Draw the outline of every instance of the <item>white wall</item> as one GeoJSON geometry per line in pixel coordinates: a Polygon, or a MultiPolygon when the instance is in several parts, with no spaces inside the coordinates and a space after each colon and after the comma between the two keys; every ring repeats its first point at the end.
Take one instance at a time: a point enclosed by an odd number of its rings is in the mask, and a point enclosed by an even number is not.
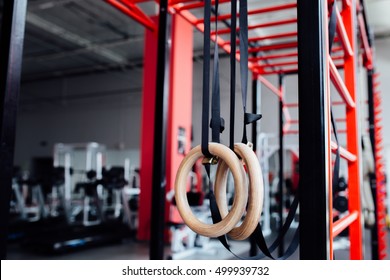
{"type": "MultiPolygon", "coordinates": [[[[27,166],[32,157],[43,156],[51,156],[54,143],[61,142],[65,143],[84,142],[97,142],[105,144],[109,150],[113,150],[112,154],[115,159],[109,158],[114,165],[116,158],[118,162],[122,162],[123,157],[114,150],[129,154],[134,154],[130,151],[138,150],[141,108],[140,104],[142,71],[134,70],[130,72],[97,75],[80,78],[70,78],[66,80],[54,80],[46,82],[26,84],[22,86],[21,97],[21,104],[18,116],[18,121],[16,141],[15,164],[27,166]]],[[[132,160],[138,165],[138,157],[132,160]]]]}
{"type": "MultiPolygon", "coordinates": [[[[19,111],[15,159],[16,164],[26,166],[31,158],[35,156],[51,156],[53,143],[61,142],[86,142],[93,141],[105,144],[109,150],[116,151],[112,153],[112,162],[121,162],[121,150],[134,151],[139,150],[142,82],[142,69],[135,69],[122,72],[93,75],[75,78],[61,79],[26,84],[22,85],[21,100],[21,106],[19,111]],[[48,145],[41,145],[44,141],[48,145]]],[[[390,104],[390,97],[387,93],[390,89],[390,58],[388,52],[390,48],[390,39],[376,41],[376,54],[377,68],[381,75],[380,79],[384,105],[384,133],[385,145],[390,146],[390,126],[386,120],[390,118],[390,111],[386,110],[386,104],[390,104]]],[[[263,132],[278,133],[278,98],[262,85],[262,112],[261,128],[263,132]]],[[[193,91],[193,115],[194,145],[200,144],[201,112],[202,68],[202,62],[194,62],[193,91]]],[[[221,141],[228,144],[229,126],[229,59],[221,59],[221,111],[227,125],[221,141]]],[[[236,141],[240,141],[242,134],[242,114],[239,69],[237,64],[236,117],[236,141]]],[[[288,103],[297,101],[297,80],[295,76],[286,77],[286,97],[288,103]]],[[[251,81],[248,85],[248,110],[251,110],[251,81]]],[[[296,143],[296,136],[287,136],[287,143],[296,143]]],[[[290,109],[292,119],[297,119],[297,109],[290,109]]],[[[275,86],[277,81],[276,77],[268,77],[275,86]]],[[[344,127],[340,123],[339,130],[344,127]]]]}

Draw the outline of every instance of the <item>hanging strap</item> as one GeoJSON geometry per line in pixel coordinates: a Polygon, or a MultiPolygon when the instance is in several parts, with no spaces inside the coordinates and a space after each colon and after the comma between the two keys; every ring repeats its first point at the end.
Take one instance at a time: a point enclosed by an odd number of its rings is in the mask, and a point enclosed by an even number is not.
{"type": "MultiPolygon", "coordinates": [[[[244,116],[243,132],[242,143],[248,143],[247,136],[246,125],[254,122],[260,119],[261,115],[257,114],[253,114],[246,112],[247,89],[248,71],[248,33],[247,10],[247,0],[240,1],[240,32],[239,36],[240,48],[240,62],[241,84],[242,101],[244,116]]],[[[281,231],[278,236],[272,244],[270,248],[267,247],[265,239],[261,230],[260,224],[258,224],[252,236],[254,237],[258,246],[262,252],[256,256],[247,258],[243,258],[234,253],[230,247],[226,235],[221,236],[218,238],[225,248],[231,252],[235,256],[240,259],[250,259],[254,260],[266,257],[273,259],[275,259],[271,254],[278,246],[290,227],[296,213],[298,206],[298,198],[296,197],[293,203],[288,216],[281,231]]],[[[235,99],[235,70],[236,38],[237,34],[236,25],[236,1],[233,0],[231,6],[231,13],[232,17],[231,24],[231,51],[230,55],[231,77],[231,106],[230,111],[231,115],[230,134],[230,145],[231,149],[234,149],[234,121],[235,99]]],[[[210,208],[213,222],[218,224],[222,219],[216,201],[214,194],[210,192],[210,208]]],[[[284,255],[277,259],[286,259],[294,253],[299,243],[299,231],[298,228],[294,235],[293,240],[284,255]]]]}
{"type": "MultiPolygon", "coordinates": [[[[299,226],[297,229],[289,246],[284,254],[278,258],[274,258],[271,253],[277,248],[289,229],[294,218],[298,207],[298,196],[296,196],[292,204],[285,222],[278,236],[268,249],[260,224],[256,228],[252,236],[262,252],[256,256],[247,258],[240,257],[231,250],[225,235],[218,238],[225,248],[238,258],[243,259],[260,259],[266,257],[279,260],[286,259],[292,255],[296,250],[299,244],[299,226]]],[[[246,1],[240,1],[240,47],[241,55],[240,62],[242,99],[244,112],[244,128],[242,142],[247,144],[246,128],[246,124],[259,119],[255,115],[246,113],[247,80],[248,76],[247,74],[248,68],[243,64],[243,60],[247,62],[248,57],[247,52],[248,45],[247,43],[247,19],[242,18],[242,11],[247,12],[246,1]],[[243,27],[246,27],[246,28],[243,33],[243,27]],[[242,48],[245,44],[245,49],[242,48]]],[[[339,153],[339,145],[336,124],[331,110],[331,120],[337,145],[336,160],[334,170],[332,186],[335,186],[335,182],[338,182],[340,154],[339,153]]],[[[329,24],[329,49],[331,52],[332,43],[334,40],[337,22],[337,19],[335,10],[336,8],[333,2],[333,8],[329,24]]],[[[214,197],[214,201],[210,201],[212,214],[212,218],[214,223],[221,221],[221,217],[214,197]]]]}
{"type": "MultiPolygon", "coordinates": [[[[218,20],[215,20],[215,36],[216,38],[214,46],[214,59],[213,76],[212,99],[212,115],[210,123],[210,126],[212,130],[212,142],[220,143],[220,133],[222,133],[224,129],[224,121],[221,116],[220,109],[220,92],[219,69],[219,55],[217,39],[218,37],[218,20]]],[[[215,2],[215,13],[218,17],[218,11],[219,1],[217,0],[215,2]]]]}
{"type": "Polygon", "coordinates": [[[237,10],[237,1],[231,0],[231,15],[230,38],[231,49],[230,56],[230,126],[229,145],[230,149],[234,151],[234,147],[235,141],[234,142],[235,121],[235,102],[236,80],[236,39],[236,34],[237,22],[236,18],[237,10]]]}
{"type": "Polygon", "coordinates": [[[205,0],[204,19],[204,27],[203,66],[203,72],[202,107],[202,125],[201,148],[202,152],[205,157],[211,158],[212,156],[208,149],[209,139],[209,117],[210,99],[209,95],[210,87],[210,18],[211,4],[211,0],[205,0]]]}
{"type": "MultiPolygon", "coordinates": [[[[214,47],[214,59],[213,74],[211,119],[209,124],[209,120],[210,78],[210,45],[211,41],[210,39],[211,31],[210,33],[211,0],[205,0],[204,17],[204,44],[203,85],[202,119],[202,138],[201,147],[203,155],[210,160],[209,162],[204,162],[204,165],[209,182],[209,186],[208,197],[210,201],[210,207],[211,213],[217,211],[219,216],[219,211],[217,207],[216,200],[213,189],[214,187],[210,177],[211,162],[213,155],[208,151],[209,137],[209,125],[212,131],[212,142],[220,143],[220,133],[222,133],[224,129],[224,121],[220,114],[220,94],[219,71],[219,58],[217,38],[214,47]]],[[[218,17],[218,0],[215,0],[215,12],[218,17]]],[[[216,39],[218,34],[218,20],[216,20],[215,25],[216,39]]]]}
{"type": "MultiPolygon", "coordinates": [[[[248,15],[247,0],[243,0],[239,2],[240,7],[239,16],[239,31],[240,53],[240,66],[241,88],[242,101],[244,116],[244,121],[243,130],[242,143],[248,143],[247,132],[246,125],[250,124],[260,119],[263,117],[259,114],[248,113],[246,108],[247,98],[248,71],[248,15]]],[[[236,32],[236,29],[233,31],[236,32]]]]}
{"type": "MultiPolygon", "coordinates": [[[[240,1],[240,55],[241,77],[241,85],[243,102],[244,118],[244,125],[242,141],[244,143],[248,143],[246,125],[256,121],[261,118],[261,115],[247,113],[246,109],[247,91],[248,69],[248,31],[247,8],[247,0],[240,1]]],[[[298,197],[296,196],[293,203],[286,220],[278,236],[269,249],[267,245],[259,223],[252,235],[262,253],[254,257],[256,259],[267,257],[274,259],[286,259],[294,253],[299,243],[299,227],[295,233],[293,239],[285,253],[280,258],[274,258],[271,254],[280,244],[283,238],[289,229],[294,218],[298,207],[298,197]]]]}
{"type": "MultiPolygon", "coordinates": [[[[332,106],[330,106],[331,120],[334,135],[337,146],[336,154],[333,172],[332,183],[333,194],[335,194],[336,186],[338,185],[340,169],[340,145],[338,137],[337,128],[333,113],[332,106]]],[[[329,35],[329,53],[330,55],[332,51],[332,47],[334,40],[336,32],[337,23],[336,6],[337,4],[335,0],[331,5],[332,5],[329,10],[330,10],[330,16],[328,29],[329,35]]]]}

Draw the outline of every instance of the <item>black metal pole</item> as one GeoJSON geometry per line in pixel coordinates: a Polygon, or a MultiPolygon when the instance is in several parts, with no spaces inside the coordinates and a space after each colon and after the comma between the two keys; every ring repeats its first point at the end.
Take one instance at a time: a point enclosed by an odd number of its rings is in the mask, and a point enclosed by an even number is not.
{"type": "Polygon", "coordinates": [[[372,42],[373,40],[371,31],[370,27],[368,23],[366,11],[366,7],[365,2],[364,0],[361,0],[361,5],[362,9],[361,11],[363,16],[365,28],[366,30],[368,42],[370,47],[372,46],[372,42]]]}
{"type": "MultiPolygon", "coordinates": [[[[256,114],[260,112],[257,112],[258,94],[258,85],[257,74],[252,74],[252,112],[256,114]]],[[[257,122],[253,122],[255,123],[252,123],[252,137],[251,141],[253,144],[253,150],[257,152],[257,122]]],[[[249,255],[252,256],[256,256],[258,252],[258,249],[257,244],[255,239],[251,234],[250,241],[250,248],[249,255]]]]}
{"type": "Polygon", "coordinates": [[[169,26],[168,21],[167,0],[161,0],[159,10],[159,19],[157,55],[156,94],[154,132],[154,150],[153,169],[152,190],[151,223],[150,246],[149,251],[151,260],[160,260],[164,259],[164,242],[165,220],[165,204],[166,174],[166,138],[168,105],[169,87],[168,80],[169,58],[168,60],[169,53],[168,34],[169,26]]]}
{"type": "MultiPolygon", "coordinates": [[[[374,101],[374,83],[373,79],[374,71],[375,70],[371,69],[367,71],[367,76],[368,98],[368,109],[369,129],[369,133],[372,150],[372,153],[374,158],[374,162],[376,161],[376,152],[375,129],[375,124],[374,101]]],[[[378,234],[378,222],[377,224],[378,217],[376,216],[375,222],[373,226],[370,231],[371,233],[371,258],[374,260],[379,260],[378,234]]],[[[370,182],[371,190],[373,197],[375,209],[375,214],[377,214],[377,195],[376,197],[377,189],[377,184],[375,168],[377,166],[374,164],[374,173],[370,178],[370,182]]]]}
{"type": "Polygon", "coordinates": [[[328,189],[331,184],[328,180],[329,168],[328,156],[329,150],[327,122],[325,107],[327,96],[327,79],[326,66],[327,44],[324,37],[326,33],[326,17],[327,9],[325,0],[314,1],[310,0],[297,0],[298,24],[298,64],[299,106],[300,185],[299,189],[300,209],[300,259],[307,260],[322,260],[330,258],[329,241],[329,226],[328,189]]]}
{"type": "MultiPolygon", "coordinates": [[[[279,184],[278,188],[279,204],[278,210],[279,214],[279,232],[281,232],[283,225],[284,219],[283,221],[284,199],[283,187],[284,183],[284,135],[283,128],[284,124],[283,113],[283,97],[284,93],[283,90],[284,76],[279,74],[279,88],[281,91],[281,95],[279,101],[279,155],[278,153],[279,159],[279,184]]],[[[284,238],[282,237],[280,241],[280,244],[278,248],[278,253],[279,257],[283,256],[284,252],[284,238]]]]}
{"type": "Polygon", "coordinates": [[[8,0],[4,2],[2,17],[2,22],[0,44],[0,124],[0,188],[0,251],[1,259],[6,259],[6,254],[10,200],[12,185],[13,165],[16,125],[17,111],[20,88],[21,72],[25,24],[27,5],[27,0],[8,0]]]}

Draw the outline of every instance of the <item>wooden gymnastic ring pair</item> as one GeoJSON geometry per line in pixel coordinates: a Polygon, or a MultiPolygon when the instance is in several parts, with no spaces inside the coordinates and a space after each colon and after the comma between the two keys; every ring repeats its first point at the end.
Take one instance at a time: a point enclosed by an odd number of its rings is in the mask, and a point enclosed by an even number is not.
{"type": "Polygon", "coordinates": [[[230,149],[223,145],[216,143],[209,143],[209,149],[210,153],[219,157],[223,160],[218,166],[215,184],[215,192],[218,206],[223,219],[218,223],[211,225],[200,222],[194,215],[189,207],[186,195],[186,183],[187,177],[195,161],[202,156],[201,150],[200,146],[195,147],[186,157],[181,164],[178,171],[175,184],[175,189],[176,203],[179,211],[184,221],[191,229],[199,234],[210,237],[218,237],[227,233],[234,239],[241,240],[246,239],[253,232],[257,225],[260,218],[263,204],[263,183],[261,169],[257,158],[254,152],[247,145],[240,143],[235,145],[234,150],[243,160],[248,170],[250,190],[247,214],[242,224],[238,227],[236,227],[242,216],[246,206],[248,197],[246,185],[246,176],[240,160],[230,149]],[[226,189],[228,170],[229,168],[233,175],[235,187],[235,195],[232,207],[229,213],[227,206],[226,189]]]}
{"type": "Polygon", "coordinates": [[[219,237],[231,231],[239,222],[244,212],[248,197],[248,194],[246,186],[246,176],[242,165],[235,154],[227,147],[218,143],[209,143],[208,147],[211,154],[221,159],[230,169],[233,175],[235,190],[235,198],[231,210],[220,222],[213,224],[206,224],[197,219],[191,210],[186,196],[187,190],[187,181],[188,175],[196,161],[203,156],[201,150],[201,146],[197,146],[190,151],[181,163],[176,176],[175,187],[175,195],[176,205],[181,216],[188,227],[199,234],[208,237],[219,237]]]}
{"type": "MultiPolygon", "coordinates": [[[[228,234],[232,238],[236,240],[243,240],[249,237],[255,229],[260,219],[263,207],[263,200],[264,194],[263,179],[260,165],[257,157],[253,150],[249,146],[242,143],[236,143],[234,146],[234,150],[237,155],[242,158],[246,167],[249,179],[249,197],[246,215],[241,225],[232,229],[228,234]]],[[[221,162],[217,168],[215,184],[215,194],[218,207],[222,218],[226,217],[229,212],[227,206],[226,189],[229,167],[225,162],[221,162]]]]}

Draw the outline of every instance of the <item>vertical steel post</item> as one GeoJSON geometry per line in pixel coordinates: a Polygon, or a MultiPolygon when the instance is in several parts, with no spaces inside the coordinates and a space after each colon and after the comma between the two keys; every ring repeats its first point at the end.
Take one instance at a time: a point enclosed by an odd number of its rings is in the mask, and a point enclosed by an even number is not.
{"type": "MultiPolygon", "coordinates": [[[[167,170],[166,174],[167,178],[167,187],[166,192],[171,191],[174,187],[176,175],[180,165],[186,154],[190,151],[192,144],[191,138],[192,136],[192,106],[193,66],[193,25],[178,14],[174,14],[171,18],[171,32],[169,37],[171,42],[170,51],[169,88],[170,86],[167,137],[167,170]]],[[[175,222],[182,222],[182,219],[176,207],[172,207],[172,203],[167,203],[166,212],[166,221],[175,222]]]]}
{"type": "MultiPolygon", "coordinates": [[[[370,140],[372,149],[372,153],[374,158],[375,163],[376,157],[375,125],[374,100],[374,83],[373,79],[374,69],[367,69],[367,78],[368,100],[368,110],[369,132],[370,140]]],[[[371,229],[371,258],[374,260],[379,260],[378,234],[378,220],[376,215],[375,223],[371,229]]],[[[370,184],[374,202],[375,209],[375,213],[378,214],[377,207],[377,185],[376,176],[372,176],[370,179],[370,184]]],[[[374,163],[374,172],[376,175],[376,166],[374,163]]]]}
{"type": "Polygon", "coordinates": [[[155,108],[154,137],[154,151],[152,189],[151,220],[150,249],[149,247],[150,259],[155,260],[159,260],[164,259],[164,246],[165,216],[165,200],[166,178],[166,142],[167,134],[168,100],[169,94],[168,75],[169,71],[168,58],[169,53],[168,36],[168,13],[167,8],[168,0],[161,0],[159,10],[158,40],[157,53],[156,95],[155,108]]]}
{"type": "MultiPolygon", "coordinates": [[[[279,205],[278,209],[279,215],[279,232],[281,232],[283,226],[284,218],[283,220],[284,204],[284,187],[283,189],[284,183],[284,133],[283,129],[284,125],[283,113],[284,93],[284,76],[279,74],[279,89],[280,93],[279,104],[279,155],[278,153],[279,159],[279,184],[278,188],[279,198],[279,205]]],[[[284,251],[284,238],[281,238],[279,247],[278,248],[278,254],[280,258],[283,255],[284,251]]]]}
{"type": "Polygon", "coordinates": [[[11,190],[13,171],[13,165],[16,125],[17,111],[19,97],[21,73],[22,60],[25,25],[25,21],[27,6],[27,0],[9,0],[4,1],[2,22],[0,44],[0,121],[0,213],[0,253],[1,259],[6,259],[7,236],[11,190]]]}
{"type": "MultiPolygon", "coordinates": [[[[258,83],[257,74],[252,72],[252,112],[255,113],[259,113],[258,110],[258,83]]],[[[258,124],[259,123],[256,122],[252,123],[252,136],[251,141],[253,144],[253,149],[256,153],[257,151],[257,137],[258,132],[257,129],[258,124]]],[[[251,236],[250,239],[250,248],[249,255],[252,256],[256,256],[258,252],[258,249],[257,244],[255,239],[251,236]]]]}
{"type": "Polygon", "coordinates": [[[299,191],[300,207],[300,259],[307,260],[319,260],[330,259],[330,239],[328,191],[330,186],[330,165],[329,106],[329,75],[327,59],[327,1],[297,0],[298,24],[298,72],[299,94],[299,111],[300,183],[299,191]]]}
{"type": "Polygon", "coordinates": [[[361,207],[361,201],[360,188],[362,179],[361,172],[360,152],[361,144],[361,137],[359,124],[358,107],[360,103],[356,88],[357,86],[357,46],[356,25],[357,21],[356,16],[356,0],[352,0],[348,3],[344,3],[341,14],[344,24],[354,55],[345,58],[344,63],[344,69],[345,85],[349,92],[351,97],[356,104],[355,109],[347,105],[346,112],[347,144],[347,149],[356,156],[356,161],[348,161],[348,201],[350,214],[354,211],[359,212],[357,219],[349,226],[350,248],[350,259],[363,259],[363,246],[362,242],[363,238],[361,207]]]}

